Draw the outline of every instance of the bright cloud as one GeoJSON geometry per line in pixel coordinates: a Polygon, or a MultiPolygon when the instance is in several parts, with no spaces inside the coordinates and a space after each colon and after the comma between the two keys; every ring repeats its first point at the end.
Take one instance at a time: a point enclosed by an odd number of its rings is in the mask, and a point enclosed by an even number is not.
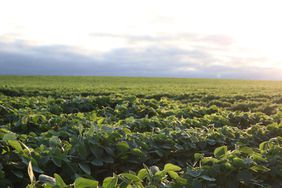
{"type": "Polygon", "coordinates": [[[94,0],[62,0],[58,1],[28,0],[24,1],[18,0],[0,1],[0,62],[1,74],[32,74],[27,69],[23,72],[18,68],[23,66],[36,68],[38,74],[61,74],[65,72],[72,74],[161,76],[202,77],[244,78],[253,79],[282,79],[278,74],[282,72],[282,27],[279,23],[282,16],[280,9],[282,3],[278,0],[238,0],[234,1],[218,0],[211,1],[207,0],[192,1],[186,0],[151,1],[123,0],[119,1],[109,0],[102,1],[94,0]],[[56,64],[69,64],[74,66],[77,70],[66,69],[66,65],[60,67],[56,64]],[[41,71],[40,67],[45,67],[45,71],[41,71]],[[87,65],[92,68],[84,69],[87,65]]]}

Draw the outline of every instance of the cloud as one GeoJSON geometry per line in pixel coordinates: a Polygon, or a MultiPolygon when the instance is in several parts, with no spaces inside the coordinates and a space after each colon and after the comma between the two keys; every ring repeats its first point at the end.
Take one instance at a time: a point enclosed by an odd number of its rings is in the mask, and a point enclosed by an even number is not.
{"type": "Polygon", "coordinates": [[[228,46],[233,44],[234,40],[230,36],[224,35],[208,35],[196,33],[181,33],[167,34],[163,33],[152,35],[135,35],[129,34],[131,35],[125,34],[124,34],[102,33],[91,33],[88,35],[92,37],[107,38],[116,38],[125,40],[128,42],[148,42],[152,43],[163,42],[180,42],[178,41],[193,43],[198,43],[196,44],[202,43],[219,46],[228,46]]]}
{"type": "Polygon", "coordinates": [[[255,66],[256,63],[267,61],[265,59],[253,58],[241,58],[227,57],[224,61],[210,53],[208,50],[199,48],[190,50],[173,47],[163,46],[165,47],[153,46],[142,48],[120,48],[109,51],[99,56],[95,55],[95,53],[83,54],[75,48],[60,45],[48,46],[37,46],[31,45],[22,41],[15,41],[11,43],[0,42],[0,74],[34,75],[93,75],[116,76],[123,76],[178,77],[213,78],[228,78],[251,79],[282,79],[279,73],[282,70],[271,68],[260,68],[255,66]]]}

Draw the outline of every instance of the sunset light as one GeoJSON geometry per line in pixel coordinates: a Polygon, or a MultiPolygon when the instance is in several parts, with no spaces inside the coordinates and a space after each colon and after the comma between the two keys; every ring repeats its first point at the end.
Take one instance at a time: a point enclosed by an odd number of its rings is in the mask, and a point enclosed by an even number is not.
{"type": "MultiPolygon", "coordinates": [[[[115,1],[95,1],[91,0],[77,1],[42,1],[34,0],[20,1],[13,0],[9,1],[1,1],[0,12],[0,57],[6,53],[27,54],[37,54],[39,59],[53,58],[60,62],[78,65],[85,64],[83,58],[89,58],[92,71],[73,71],[68,74],[86,74],[94,75],[98,73],[95,67],[99,63],[106,75],[115,75],[111,71],[107,71],[107,66],[113,63],[120,67],[124,67],[124,75],[157,76],[163,75],[181,77],[215,77],[225,70],[231,74],[224,73],[226,78],[269,79],[282,79],[282,74],[278,75],[282,69],[282,28],[280,21],[282,14],[280,10],[281,2],[273,0],[269,1],[242,0],[234,1],[217,0],[213,1],[133,1],[129,0],[115,1]],[[60,53],[69,53],[81,57],[68,63],[60,59],[60,53]],[[208,67],[213,67],[217,73],[204,75],[200,73],[208,67]],[[153,70],[160,64],[166,67],[168,63],[173,68],[162,71],[153,70]],[[138,72],[136,68],[146,67],[148,75],[138,72]],[[139,56],[144,57],[137,60],[139,56]]],[[[5,67],[10,60],[0,61],[0,65],[5,67]]],[[[42,72],[42,74],[52,74],[52,72],[42,72]]],[[[49,64],[55,70],[55,65],[49,64]]],[[[22,72],[23,75],[29,72],[22,72]]]]}

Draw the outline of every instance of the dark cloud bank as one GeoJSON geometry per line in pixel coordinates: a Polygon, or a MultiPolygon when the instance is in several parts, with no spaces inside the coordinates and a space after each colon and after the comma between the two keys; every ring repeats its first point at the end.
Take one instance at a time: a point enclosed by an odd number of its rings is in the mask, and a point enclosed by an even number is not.
{"type": "MultiPolygon", "coordinates": [[[[124,48],[120,49],[116,49],[104,54],[102,57],[96,57],[93,55],[83,55],[74,52],[74,50],[65,46],[30,46],[22,42],[6,43],[0,41],[0,74],[5,75],[11,74],[16,75],[86,75],[109,76],[137,76],[160,77],[178,77],[211,78],[246,79],[274,79],[272,80],[282,79],[282,75],[279,74],[280,70],[253,67],[249,65],[241,66],[232,66],[235,62],[229,62],[221,65],[216,63],[217,59],[212,56],[207,52],[199,50],[185,50],[174,48],[168,48],[152,47],[140,50],[124,48]],[[185,61],[180,59],[185,56],[185,61]]],[[[239,59],[235,61],[243,61],[239,59]]]]}

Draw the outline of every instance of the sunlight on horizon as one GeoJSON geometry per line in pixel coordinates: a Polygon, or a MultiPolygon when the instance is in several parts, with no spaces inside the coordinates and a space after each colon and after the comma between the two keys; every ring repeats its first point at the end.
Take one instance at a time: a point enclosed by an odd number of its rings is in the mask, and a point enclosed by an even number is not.
{"type": "MultiPolygon", "coordinates": [[[[9,1],[0,1],[0,42],[7,43],[22,42],[29,46],[49,46],[56,45],[69,46],[78,53],[97,56],[101,56],[115,49],[131,49],[137,51],[158,48],[162,49],[173,48],[194,51],[204,50],[215,59],[215,64],[222,65],[227,65],[231,67],[244,66],[275,68],[282,69],[282,35],[282,27],[279,23],[282,14],[280,10],[282,3],[278,1],[245,1],[241,0],[233,1],[216,0],[212,1],[134,1],[130,0],[114,1],[95,1],[91,0],[81,1],[53,1],[44,1],[32,0],[20,1],[13,0],[9,1]],[[234,61],[239,63],[234,65],[234,61]]],[[[187,55],[176,57],[181,61],[190,61],[191,57],[187,55]]],[[[186,67],[187,71],[195,68],[186,67]]]]}

